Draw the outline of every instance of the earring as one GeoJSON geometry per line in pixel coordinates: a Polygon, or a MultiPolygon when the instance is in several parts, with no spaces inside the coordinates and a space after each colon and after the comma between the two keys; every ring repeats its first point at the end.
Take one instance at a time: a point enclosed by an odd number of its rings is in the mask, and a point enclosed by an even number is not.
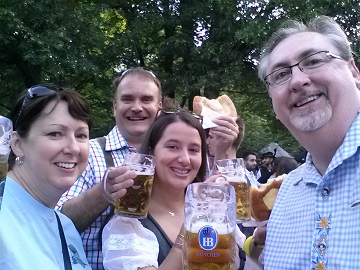
{"type": "Polygon", "coordinates": [[[24,158],[22,157],[16,157],[15,162],[16,165],[19,166],[23,164],[24,162],[24,158]]]}

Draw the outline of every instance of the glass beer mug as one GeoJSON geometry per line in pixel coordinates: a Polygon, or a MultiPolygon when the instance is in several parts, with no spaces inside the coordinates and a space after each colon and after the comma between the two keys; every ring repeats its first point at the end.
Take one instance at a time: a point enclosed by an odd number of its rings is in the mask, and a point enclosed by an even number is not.
{"type": "Polygon", "coordinates": [[[251,215],[249,197],[249,189],[250,187],[245,176],[245,162],[241,157],[236,159],[228,159],[216,160],[214,172],[220,172],[223,177],[234,187],[236,195],[236,211],[237,223],[242,223],[251,220],[251,215]]]}
{"type": "Polygon", "coordinates": [[[12,134],[13,130],[12,121],[6,117],[0,116],[0,182],[5,180],[6,178],[7,173],[8,169],[8,160],[11,149],[10,149],[12,138],[12,134]]]}
{"type": "Polygon", "coordinates": [[[202,270],[232,270],[234,264],[236,253],[235,233],[236,223],[236,214],[235,191],[231,185],[216,183],[193,183],[188,186],[185,197],[185,218],[184,225],[185,229],[183,253],[184,270],[190,270],[195,269],[202,270]]]}

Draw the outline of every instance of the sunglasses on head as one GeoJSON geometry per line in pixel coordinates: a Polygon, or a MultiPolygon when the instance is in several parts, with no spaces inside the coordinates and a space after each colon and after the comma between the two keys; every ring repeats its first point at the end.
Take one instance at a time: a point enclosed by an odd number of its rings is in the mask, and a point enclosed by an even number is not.
{"type": "Polygon", "coordinates": [[[27,93],[24,99],[21,107],[19,111],[18,115],[16,119],[15,127],[17,126],[18,120],[21,115],[22,112],[27,105],[33,100],[40,97],[49,96],[54,94],[62,90],[62,88],[55,85],[50,86],[42,85],[35,85],[27,90],[27,93]]]}
{"type": "Polygon", "coordinates": [[[165,114],[176,114],[180,112],[186,112],[188,113],[195,118],[199,120],[202,125],[203,120],[203,116],[200,115],[192,111],[188,111],[183,109],[170,108],[168,109],[160,108],[161,112],[165,114]]]}
{"type": "MultiPolygon", "coordinates": [[[[134,72],[135,69],[140,69],[138,68],[129,68],[121,72],[120,76],[123,77],[127,74],[132,74],[130,73],[134,72]]],[[[157,79],[157,77],[155,73],[151,70],[145,67],[141,67],[141,69],[150,74],[152,77],[157,79]]]]}

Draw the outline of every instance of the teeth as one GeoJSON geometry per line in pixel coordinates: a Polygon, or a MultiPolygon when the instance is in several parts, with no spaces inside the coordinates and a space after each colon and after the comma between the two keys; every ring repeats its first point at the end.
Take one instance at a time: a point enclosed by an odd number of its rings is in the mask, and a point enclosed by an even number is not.
{"type": "Polygon", "coordinates": [[[296,107],[299,107],[307,103],[317,99],[321,96],[319,95],[313,95],[315,96],[311,96],[304,100],[295,104],[296,107]]]}
{"type": "Polygon", "coordinates": [[[75,166],[75,164],[73,163],[56,163],[57,166],[60,167],[68,169],[74,168],[75,166]]]}
{"type": "Polygon", "coordinates": [[[127,118],[131,121],[138,121],[145,120],[145,118],[127,118]]]}
{"type": "Polygon", "coordinates": [[[179,174],[187,174],[189,170],[185,170],[173,169],[174,171],[175,172],[179,174]]]}

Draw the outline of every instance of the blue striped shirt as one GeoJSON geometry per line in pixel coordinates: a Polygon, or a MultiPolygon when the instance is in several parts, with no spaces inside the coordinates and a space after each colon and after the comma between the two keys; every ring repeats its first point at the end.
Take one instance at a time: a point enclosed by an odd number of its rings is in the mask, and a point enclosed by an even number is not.
{"type": "MultiPolygon", "coordinates": [[[[89,161],[85,170],[70,189],[70,190],[63,194],[57,206],[58,209],[68,200],[91,188],[101,182],[103,176],[107,168],[103,152],[100,145],[96,139],[90,140],[89,161]]],[[[99,231],[106,217],[110,210],[109,208],[99,216],[90,226],[90,227],[81,234],[82,239],[87,258],[93,269],[104,269],[102,263],[102,255],[98,245],[98,241],[99,231]]],[[[112,158],[115,166],[119,166],[123,163],[124,155],[128,152],[130,148],[125,139],[120,133],[116,125],[105,138],[106,140],[105,151],[111,151],[112,158]]]]}
{"type": "Polygon", "coordinates": [[[335,153],[324,175],[322,177],[312,163],[311,155],[309,154],[304,165],[289,173],[282,185],[275,203],[267,228],[267,236],[265,248],[265,259],[264,263],[265,269],[279,270],[284,269],[335,269],[339,270],[360,269],[360,165],[360,117],[359,112],[347,133],[342,144],[335,153]]]}

